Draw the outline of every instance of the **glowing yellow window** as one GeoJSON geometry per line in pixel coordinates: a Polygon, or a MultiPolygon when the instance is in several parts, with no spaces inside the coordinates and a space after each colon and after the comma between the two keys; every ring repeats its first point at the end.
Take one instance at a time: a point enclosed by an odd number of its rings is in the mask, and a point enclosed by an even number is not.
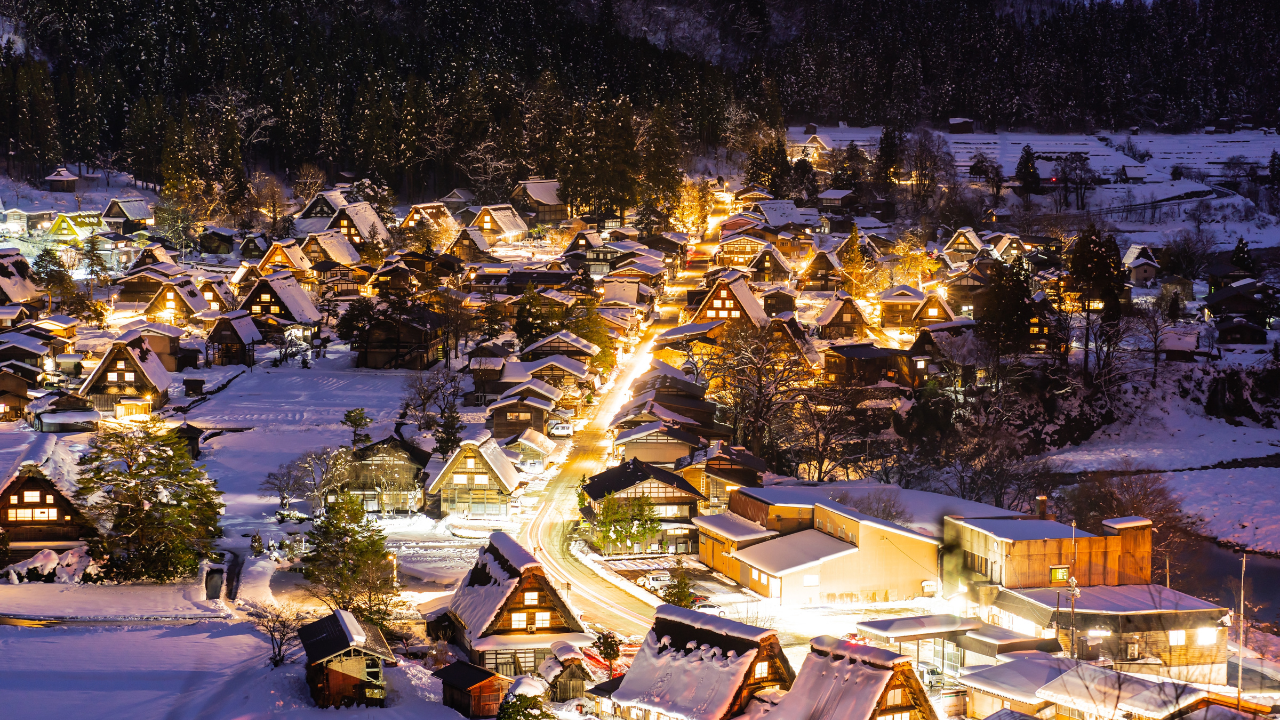
{"type": "Polygon", "coordinates": [[[30,503],[36,503],[40,502],[40,497],[41,493],[38,491],[23,491],[23,502],[30,503]]]}
{"type": "Polygon", "coordinates": [[[765,679],[768,675],[768,661],[762,661],[755,664],[753,673],[754,679],[765,679]]]}

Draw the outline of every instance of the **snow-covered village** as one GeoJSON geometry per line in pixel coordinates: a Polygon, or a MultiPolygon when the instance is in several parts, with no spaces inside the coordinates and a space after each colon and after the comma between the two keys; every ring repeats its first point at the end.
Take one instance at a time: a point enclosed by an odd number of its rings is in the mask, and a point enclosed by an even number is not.
{"type": "Polygon", "coordinates": [[[0,525],[0,718],[219,720],[347,717],[438,720],[1280,720],[1280,73],[1280,7],[1271,0],[370,0],[321,4],[296,0],[0,0],[0,525]]]}

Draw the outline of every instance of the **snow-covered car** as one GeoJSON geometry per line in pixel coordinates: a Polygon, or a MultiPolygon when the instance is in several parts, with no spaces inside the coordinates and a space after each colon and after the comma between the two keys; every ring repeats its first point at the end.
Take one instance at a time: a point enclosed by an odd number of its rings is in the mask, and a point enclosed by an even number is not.
{"type": "Polygon", "coordinates": [[[702,612],[714,615],[721,617],[725,617],[725,610],[723,607],[713,603],[707,602],[702,602],[694,605],[693,609],[702,612]]]}
{"type": "Polygon", "coordinates": [[[550,427],[549,434],[553,437],[571,437],[574,433],[574,429],[572,424],[567,422],[557,422],[550,427]]]}

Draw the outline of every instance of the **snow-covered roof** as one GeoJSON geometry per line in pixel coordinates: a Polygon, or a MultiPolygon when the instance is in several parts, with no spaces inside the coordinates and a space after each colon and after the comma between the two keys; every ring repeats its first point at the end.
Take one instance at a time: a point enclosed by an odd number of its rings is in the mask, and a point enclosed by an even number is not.
{"type": "Polygon", "coordinates": [[[499,408],[515,404],[526,404],[543,410],[548,413],[554,410],[554,404],[544,398],[535,396],[507,395],[504,394],[500,399],[489,405],[486,409],[486,415],[490,415],[499,408]]]}
{"type": "MultiPolygon", "coordinates": [[[[740,653],[735,650],[724,651],[708,642],[699,645],[694,641],[678,647],[666,633],[660,638],[653,629],[647,635],[631,666],[611,698],[618,703],[662,713],[678,720],[719,720],[727,714],[759,651],[752,646],[740,653]]],[[[655,626],[665,620],[722,635],[758,642],[774,632],[692,610],[662,604],[657,608],[655,626]]]]}
{"type": "Polygon", "coordinates": [[[878,296],[882,302],[911,302],[916,303],[924,301],[925,295],[921,290],[905,284],[901,284],[882,291],[878,296]]]}
{"type": "MultiPolygon", "coordinates": [[[[481,213],[487,210],[497,225],[501,234],[506,235],[524,234],[528,232],[528,227],[524,220],[511,204],[500,204],[481,207],[481,213]]],[[[478,212],[476,220],[480,218],[478,212]]]]}
{"type": "MultiPolygon", "coordinates": [[[[614,440],[615,444],[623,444],[631,440],[641,438],[659,432],[676,430],[661,421],[657,421],[640,425],[636,427],[620,432],[614,440]]],[[[686,433],[680,432],[682,435],[686,433]]]]}
{"type": "Polygon", "coordinates": [[[47,346],[35,338],[20,332],[11,332],[0,336],[0,349],[11,347],[16,347],[39,356],[49,354],[50,350],[47,346]]]}
{"type": "Polygon", "coordinates": [[[1151,718],[1163,718],[1206,697],[1207,691],[1179,682],[1158,682],[1088,664],[1079,664],[1042,686],[1035,694],[1039,699],[1108,720],[1123,720],[1134,715],[1151,718]]]}
{"type": "Polygon", "coordinates": [[[932,537],[889,521],[860,512],[834,501],[819,501],[815,503],[815,507],[821,507],[829,511],[857,521],[861,524],[866,524],[887,531],[915,539],[927,541],[936,544],[940,542],[937,538],[932,537]]]}
{"type": "Polygon", "coordinates": [[[469,367],[473,370],[481,369],[482,370],[501,370],[506,362],[504,358],[488,357],[476,357],[469,360],[469,367]]]}
{"type": "Polygon", "coordinates": [[[9,299],[13,303],[23,303],[32,301],[42,296],[43,292],[31,275],[29,264],[19,251],[11,248],[2,248],[0,252],[0,289],[9,299]]]}
{"type": "Polygon", "coordinates": [[[297,322],[306,323],[314,323],[319,321],[322,317],[312,301],[289,271],[280,271],[263,277],[263,281],[268,283],[297,322]]]}
{"type": "Polygon", "coordinates": [[[731,511],[712,515],[702,515],[693,517],[692,522],[700,528],[704,528],[734,542],[740,542],[776,536],[779,532],[766,529],[761,525],[740,516],[731,511]]]}
{"type": "Polygon", "coordinates": [[[852,194],[851,190],[830,189],[819,193],[818,198],[821,199],[832,199],[839,200],[852,194]]]}
{"type": "MultiPolygon", "coordinates": [[[[1076,612],[1106,614],[1135,614],[1218,610],[1225,614],[1226,610],[1212,603],[1159,585],[1092,586],[1079,588],[1080,594],[1075,603],[1076,612]]],[[[1002,590],[1048,608],[1057,608],[1058,587],[1002,590]]]]}
{"type": "Polygon", "coordinates": [[[845,493],[855,499],[870,493],[891,493],[906,509],[911,516],[903,525],[934,537],[942,537],[943,517],[949,515],[988,517],[999,516],[1018,516],[1022,513],[937,493],[908,489],[877,483],[825,483],[819,486],[803,486],[781,485],[759,488],[743,488],[736,490],[771,504],[804,507],[812,507],[817,501],[828,500],[845,493]]]}
{"type": "Polygon", "coordinates": [[[556,180],[529,180],[518,183],[531,198],[542,205],[559,205],[563,204],[558,195],[560,183],[556,180]]]}
{"type": "Polygon", "coordinates": [[[966,618],[949,614],[892,618],[859,622],[854,626],[858,631],[870,635],[884,638],[889,641],[907,641],[911,639],[932,637],[977,629],[982,626],[982,622],[974,618],[966,618]]]}
{"type": "Polygon", "coordinates": [[[326,229],[333,229],[337,227],[338,218],[344,215],[351,220],[363,240],[368,241],[376,235],[379,241],[385,243],[390,236],[385,225],[371,204],[365,200],[361,202],[353,203],[343,206],[326,227],[326,229]]]}
{"type": "Polygon", "coordinates": [[[1038,705],[1044,701],[1035,694],[1043,686],[1077,665],[1075,660],[1047,655],[1027,657],[999,664],[961,676],[958,681],[963,685],[1003,698],[1031,705],[1038,705]]]}
{"type": "Polygon", "coordinates": [[[774,576],[781,576],[819,565],[829,560],[858,552],[858,547],[847,542],[813,529],[808,529],[745,548],[733,551],[731,555],[746,564],[774,576]]]}
{"type": "Polygon", "coordinates": [[[114,342],[112,350],[108,352],[81,386],[79,393],[86,396],[100,376],[113,365],[112,361],[118,353],[126,352],[132,356],[148,382],[160,392],[166,391],[170,383],[170,374],[165,368],[157,353],[146,348],[140,349],[125,344],[133,339],[130,335],[139,332],[135,330],[123,335],[114,342]],[[145,353],[146,359],[141,358],[145,353]]]}
{"type": "Polygon", "coordinates": [[[228,321],[239,337],[246,343],[257,343],[263,341],[261,334],[248,311],[238,310],[220,316],[228,321]]]}
{"type": "MultiPolygon", "coordinates": [[[[531,391],[545,396],[553,401],[557,402],[564,396],[564,391],[536,378],[531,379],[510,388],[501,394],[501,398],[523,394],[527,391],[531,391]]],[[[485,360],[486,358],[477,358],[473,360],[485,360]]],[[[487,358],[494,360],[501,360],[496,358],[487,358]]]]}
{"type": "Polygon", "coordinates": [[[0,306],[0,319],[13,320],[17,319],[18,316],[25,312],[30,312],[22,305],[13,304],[0,306]]]}
{"type": "Polygon", "coordinates": [[[104,212],[104,216],[114,208],[118,209],[121,214],[127,219],[135,221],[153,219],[153,214],[146,198],[139,197],[135,198],[113,198],[104,212]]]}
{"type": "Polygon", "coordinates": [[[449,609],[462,623],[468,640],[474,643],[491,624],[507,598],[519,583],[521,575],[525,570],[539,566],[538,561],[506,533],[496,532],[490,535],[489,545],[480,552],[476,563],[463,580],[450,602],[449,609]]]}
{"type": "Polygon", "coordinates": [[[838,290],[833,295],[824,309],[815,322],[820,326],[825,326],[830,323],[834,319],[841,308],[847,303],[853,305],[856,312],[861,316],[861,309],[857,307],[852,298],[845,290],[838,290]]]}
{"type": "Polygon", "coordinates": [[[1008,541],[1023,541],[1095,537],[1095,536],[1082,530],[1053,521],[1035,518],[957,518],[957,522],[981,531],[997,539],[1008,541]]]}
{"type": "Polygon", "coordinates": [[[64,167],[58,167],[54,173],[45,178],[46,181],[60,181],[75,180],[80,179],[64,167]]]}
{"type": "Polygon", "coordinates": [[[574,346],[593,356],[597,355],[602,348],[578,336],[567,330],[562,330],[555,333],[533,343],[522,350],[522,353],[526,353],[552,341],[559,340],[574,346]]]}
{"type": "Polygon", "coordinates": [[[551,288],[544,288],[537,292],[538,294],[568,307],[572,307],[577,302],[576,298],[567,294],[551,288]]]}
{"type": "Polygon", "coordinates": [[[298,241],[293,239],[281,241],[275,241],[260,262],[259,269],[265,272],[274,262],[276,257],[283,255],[291,267],[301,270],[307,270],[311,268],[312,264],[309,258],[304,254],[298,241]]]}
{"type": "Polygon", "coordinates": [[[436,492],[440,484],[445,481],[443,470],[452,465],[459,454],[470,448],[474,448],[497,476],[506,493],[510,493],[515,490],[519,483],[518,472],[502,448],[494,439],[488,430],[481,428],[464,436],[459,446],[446,460],[433,459],[428,466],[428,473],[434,473],[428,492],[436,492]]]}
{"type": "Polygon", "coordinates": [[[870,720],[893,674],[892,665],[869,664],[860,657],[865,646],[860,646],[828,636],[822,636],[811,641],[811,651],[805,658],[791,687],[774,706],[766,709],[758,705],[752,706],[764,717],[774,720],[870,720]]]}
{"type": "Polygon", "coordinates": [[[759,202],[755,205],[763,215],[768,225],[777,227],[788,224],[795,224],[809,226],[819,225],[820,217],[819,211],[815,208],[797,208],[793,200],[768,200],[759,202]]]}
{"type": "Polygon", "coordinates": [[[187,330],[163,323],[151,322],[144,319],[137,319],[120,326],[120,330],[125,333],[133,330],[137,330],[144,334],[148,333],[158,335],[162,335],[174,338],[180,338],[187,334],[187,330]]]}
{"type": "MultiPolygon", "coordinates": [[[[675,342],[685,338],[700,336],[724,324],[726,320],[717,320],[707,322],[682,325],[663,332],[655,338],[657,342],[675,342]]],[[[679,376],[684,377],[683,372],[679,376]]]]}
{"type": "Polygon", "coordinates": [[[533,448],[544,455],[549,455],[555,451],[556,447],[554,440],[547,437],[533,428],[527,428],[519,434],[511,437],[503,441],[503,447],[509,447],[515,444],[524,444],[533,448]]]}
{"type": "Polygon", "coordinates": [[[343,234],[340,230],[335,229],[309,234],[303,245],[312,242],[318,243],[327,255],[334,261],[347,266],[357,265],[361,262],[360,255],[343,234]]]}
{"type": "Polygon", "coordinates": [[[531,374],[549,365],[555,365],[580,379],[586,378],[588,374],[588,368],[586,364],[565,356],[557,354],[533,361],[521,363],[507,363],[508,367],[519,364],[523,366],[525,371],[531,374]]]}

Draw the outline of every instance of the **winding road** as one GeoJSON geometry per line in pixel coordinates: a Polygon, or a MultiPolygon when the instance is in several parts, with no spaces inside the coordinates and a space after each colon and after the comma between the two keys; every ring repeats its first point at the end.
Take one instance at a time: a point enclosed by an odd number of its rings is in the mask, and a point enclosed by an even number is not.
{"type": "Polygon", "coordinates": [[[604,456],[608,443],[608,423],[624,402],[634,379],[648,368],[654,336],[675,324],[669,320],[660,320],[652,325],[624,368],[619,373],[611,390],[602,398],[595,416],[575,437],[575,445],[557,477],[549,483],[539,512],[521,533],[522,545],[534,548],[548,575],[563,585],[568,583],[571,600],[587,621],[599,624],[622,635],[644,635],[652,624],[654,608],[606,580],[575,557],[569,550],[573,528],[580,518],[576,490],[583,476],[590,477],[604,469],[604,456]]]}

